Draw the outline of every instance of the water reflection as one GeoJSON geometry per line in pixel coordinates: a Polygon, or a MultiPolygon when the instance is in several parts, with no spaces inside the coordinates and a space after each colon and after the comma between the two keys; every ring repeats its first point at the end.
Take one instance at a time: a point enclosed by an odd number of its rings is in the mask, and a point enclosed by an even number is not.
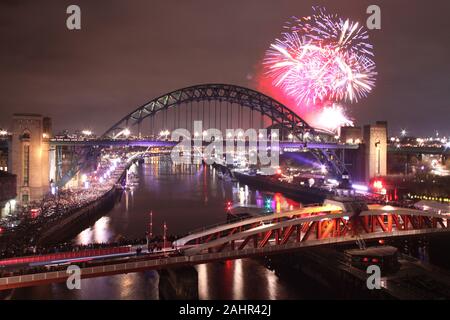
{"type": "Polygon", "coordinates": [[[267,193],[254,190],[245,185],[218,178],[217,171],[207,166],[197,165],[174,165],[166,161],[162,161],[158,158],[153,158],[149,163],[137,166],[132,171],[137,177],[138,183],[123,193],[122,199],[108,214],[108,220],[103,221],[83,231],[76,239],[76,243],[85,243],[86,239],[94,241],[110,241],[122,236],[129,238],[143,238],[149,224],[149,212],[153,211],[153,226],[155,235],[162,234],[164,220],[173,234],[181,235],[198,228],[226,221],[227,215],[226,205],[231,200],[234,206],[260,207],[268,212],[279,212],[297,207],[297,203],[284,197],[280,194],[267,193]],[[109,230],[97,230],[105,228],[109,230]],[[95,234],[99,236],[89,236],[95,234]]]}
{"type": "Polygon", "coordinates": [[[110,241],[111,237],[111,230],[109,225],[111,218],[105,216],[96,221],[93,227],[86,229],[82,232],[76,237],[76,241],[78,244],[85,245],[91,243],[104,243],[110,241]]]}
{"type": "Polygon", "coordinates": [[[265,299],[269,300],[282,299],[300,299],[304,298],[299,289],[292,286],[284,280],[279,278],[275,273],[265,268],[255,260],[247,259],[240,259],[238,260],[230,260],[218,263],[205,264],[196,266],[198,277],[198,291],[200,300],[222,299],[231,299],[235,300],[250,299],[265,299]]]}

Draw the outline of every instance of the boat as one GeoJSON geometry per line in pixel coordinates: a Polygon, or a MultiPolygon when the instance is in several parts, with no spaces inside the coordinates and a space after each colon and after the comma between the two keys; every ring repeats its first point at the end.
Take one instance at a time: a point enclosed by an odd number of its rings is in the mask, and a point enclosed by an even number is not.
{"type": "Polygon", "coordinates": [[[322,203],[327,197],[335,195],[333,192],[318,188],[304,186],[286,182],[281,182],[271,176],[265,176],[254,174],[248,174],[237,171],[233,172],[235,178],[240,182],[259,189],[274,192],[279,192],[292,199],[297,200],[303,203],[322,203]]]}

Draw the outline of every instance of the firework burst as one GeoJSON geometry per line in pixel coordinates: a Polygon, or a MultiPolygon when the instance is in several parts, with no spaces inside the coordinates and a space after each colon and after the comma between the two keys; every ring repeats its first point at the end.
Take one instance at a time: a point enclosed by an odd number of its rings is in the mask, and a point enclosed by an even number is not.
{"type": "Polygon", "coordinates": [[[265,68],[274,85],[283,89],[287,95],[294,97],[299,104],[314,105],[343,101],[356,102],[370,93],[375,83],[376,72],[373,58],[372,45],[368,41],[367,31],[357,23],[342,19],[335,15],[329,14],[322,8],[314,8],[314,13],[311,17],[297,18],[286,26],[287,30],[283,35],[282,39],[276,39],[267,52],[264,61],[265,68]]]}

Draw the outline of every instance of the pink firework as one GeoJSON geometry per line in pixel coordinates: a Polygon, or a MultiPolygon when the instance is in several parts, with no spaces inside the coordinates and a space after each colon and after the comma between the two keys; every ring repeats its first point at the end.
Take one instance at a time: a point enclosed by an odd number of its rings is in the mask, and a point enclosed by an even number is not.
{"type": "Polygon", "coordinates": [[[282,39],[276,39],[267,52],[264,63],[268,75],[272,80],[274,85],[283,89],[286,94],[296,99],[298,104],[314,105],[323,104],[329,101],[337,102],[342,101],[356,102],[370,93],[375,83],[375,64],[372,58],[372,46],[367,42],[368,38],[367,32],[356,23],[340,19],[335,15],[326,14],[325,9],[315,9],[315,14],[310,17],[296,19],[294,25],[288,25],[288,31],[284,33],[282,39]]]}

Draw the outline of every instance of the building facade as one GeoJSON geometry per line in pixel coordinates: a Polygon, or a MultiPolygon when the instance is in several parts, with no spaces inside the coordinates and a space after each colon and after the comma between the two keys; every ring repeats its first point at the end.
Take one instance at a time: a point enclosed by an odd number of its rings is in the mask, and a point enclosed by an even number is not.
{"type": "Polygon", "coordinates": [[[11,170],[9,171],[17,176],[17,201],[23,203],[41,199],[45,193],[49,191],[50,179],[49,174],[50,170],[49,165],[49,141],[51,134],[51,119],[37,114],[14,114],[13,119],[11,149],[9,153],[11,170]]]}

